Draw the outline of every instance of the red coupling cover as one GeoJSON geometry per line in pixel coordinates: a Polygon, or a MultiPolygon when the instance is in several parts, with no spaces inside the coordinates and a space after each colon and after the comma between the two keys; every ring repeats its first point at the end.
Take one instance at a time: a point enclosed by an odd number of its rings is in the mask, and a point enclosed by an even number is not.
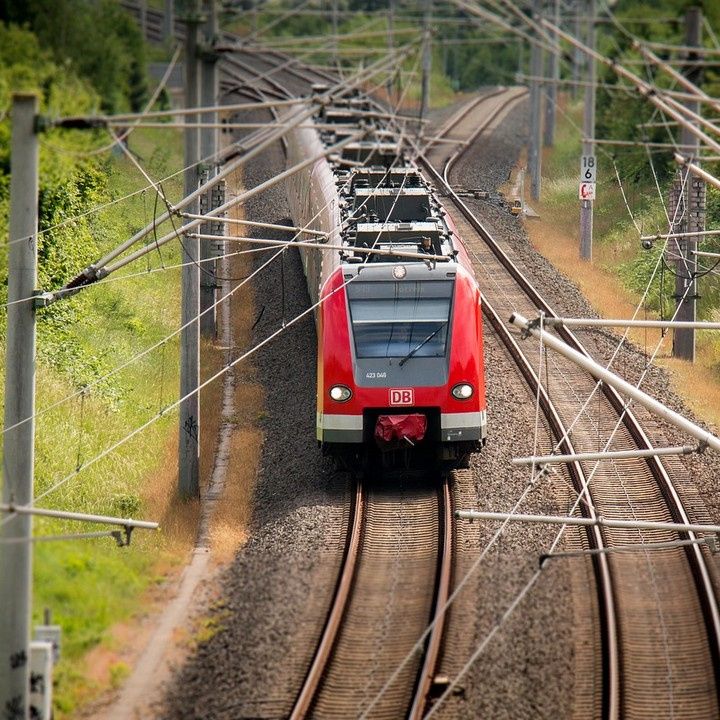
{"type": "Polygon", "coordinates": [[[400,414],[396,415],[382,415],[378,417],[375,428],[375,439],[380,448],[387,449],[409,448],[423,440],[427,429],[427,417],[422,414],[400,414]]]}

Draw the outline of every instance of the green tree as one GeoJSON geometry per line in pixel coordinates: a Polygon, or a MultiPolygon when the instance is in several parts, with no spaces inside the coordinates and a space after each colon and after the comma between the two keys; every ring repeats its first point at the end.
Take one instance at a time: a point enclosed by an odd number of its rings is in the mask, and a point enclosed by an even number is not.
{"type": "Polygon", "coordinates": [[[56,62],[62,66],[69,64],[69,69],[88,80],[100,95],[100,107],[107,113],[130,107],[139,108],[147,93],[145,70],[144,45],[137,26],[128,13],[112,0],[100,0],[96,3],[89,0],[2,0],[0,7],[0,21],[27,25],[37,36],[41,47],[50,49],[56,62]]]}

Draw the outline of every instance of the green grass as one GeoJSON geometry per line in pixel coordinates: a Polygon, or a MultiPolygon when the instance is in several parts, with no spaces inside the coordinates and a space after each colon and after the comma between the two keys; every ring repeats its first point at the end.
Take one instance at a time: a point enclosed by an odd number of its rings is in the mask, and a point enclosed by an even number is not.
{"type": "MultiPolygon", "coordinates": [[[[642,249],[638,234],[651,234],[668,232],[668,221],[648,163],[640,178],[617,177],[612,157],[598,150],[598,165],[597,199],[594,205],[594,260],[602,267],[617,275],[626,289],[638,296],[644,292],[656,266],[662,242],[650,251],[642,249]]],[[[581,150],[579,128],[582,124],[582,101],[568,105],[567,116],[559,112],[555,146],[547,156],[543,171],[542,200],[545,207],[552,210],[554,219],[567,228],[577,230],[579,212],[577,196],[581,150]]],[[[720,315],[720,283],[717,278],[709,276],[699,280],[701,298],[698,305],[699,318],[712,320],[720,315]]],[[[674,277],[666,270],[664,280],[662,303],[665,315],[673,309],[674,277]]],[[[697,333],[698,348],[705,350],[707,355],[718,354],[720,343],[711,333],[697,333]]],[[[646,303],[649,310],[659,312],[661,306],[660,277],[655,275],[646,303]]],[[[712,189],[708,205],[711,216],[708,222],[712,225],[712,189]]],[[[714,370],[720,378],[720,363],[715,363],[714,370]]],[[[656,159],[656,170],[660,170],[660,159],[656,159]]],[[[713,244],[713,240],[706,240],[707,248],[713,244]]],[[[667,188],[663,187],[663,193],[667,196],[667,188]]]]}
{"type": "MultiPolygon", "coordinates": [[[[63,658],[57,670],[58,720],[68,715],[88,690],[78,663],[85,652],[107,639],[110,626],[141,610],[142,593],[154,580],[153,568],[165,544],[164,535],[135,531],[131,547],[118,548],[112,538],[36,543],[34,555],[34,620],[39,622],[44,608],[51,609],[54,621],[63,627],[63,658]]],[[[149,419],[178,396],[178,340],[173,340],[93,389],[39,416],[36,425],[35,495],[41,494],[149,419]]],[[[69,340],[80,357],[91,358],[101,373],[107,372],[163,338],[179,326],[179,270],[170,270],[92,287],[67,302],[82,306],[84,320],[69,328],[69,340]]],[[[102,460],[79,472],[41,502],[41,506],[98,514],[143,518],[148,514],[143,502],[145,483],[151,483],[165,460],[167,443],[176,431],[177,415],[172,413],[102,460]]],[[[115,246],[147,222],[153,211],[154,197],[151,191],[107,208],[98,216],[97,225],[104,232],[98,241],[103,251],[115,246]]],[[[153,177],[158,179],[182,166],[182,147],[177,130],[142,130],[133,134],[129,143],[153,177]]],[[[79,390],[71,368],[40,361],[37,373],[37,410],[44,409],[79,390]]],[[[116,156],[111,163],[111,186],[117,198],[147,184],[128,160],[116,156]]],[[[48,535],[95,531],[99,526],[40,519],[35,521],[35,534],[48,535]]],[[[130,273],[180,262],[177,242],[162,247],[162,261],[157,253],[119,273],[130,273]]],[[[163,185],[172,200],[182,195],[182,177],[163,185]]],[[[120,669],[110,679],[119,683],[120,669]]],[[[164,235],[170,225],[157,231],[164,235]]]]}

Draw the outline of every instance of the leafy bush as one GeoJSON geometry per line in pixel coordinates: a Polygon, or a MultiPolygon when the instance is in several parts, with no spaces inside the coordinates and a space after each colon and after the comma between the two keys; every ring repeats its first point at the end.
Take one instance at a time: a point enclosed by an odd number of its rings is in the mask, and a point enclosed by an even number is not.
{"type": "MultiPolygon", "coordinates": [[[[25,24],[37,35],[41,46],[51,48],[51,55],[58,66],[89,81],[98,93],[99,106],[107,113],[123,108],[140,109],[147,94],[147,81],[145,73],[144,46],[138,27],[118,3],[108,0],[93,2],[89,0],[5,0],[0,5],[0,20],[10,23],[25,24]]],[[[24,57],[13,51],[11,58],[24,57]]]]}

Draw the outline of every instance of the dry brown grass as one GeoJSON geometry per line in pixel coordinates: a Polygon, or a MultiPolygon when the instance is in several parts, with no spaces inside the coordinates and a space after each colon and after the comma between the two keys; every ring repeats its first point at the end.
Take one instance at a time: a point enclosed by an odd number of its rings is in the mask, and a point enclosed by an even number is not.
{"type": "MultiPolygon", "coordinates": [[[[216,506],[211,525],[212,556],[217,563],[229,561],[246,540],[252,512],[252,501],[262,442],[262,432],[257,428],[264,409],[264,393],[262,387],[254,381],[254,372],[250,361],[238,364],[235,369],[234,414],[228,466],[224,492],[216,506]]],[[[250,345],[252,328],[256,313],[252,288],[248,284],[233,294],[229,301],[233,346],[228,348],[219,343],[205,345],[204,349],[202,374],[206,377],[216,372],[250,345]]],[[[222,406],[223,384],[221,379],[208,386],[205,396],[201,398],[201,416],[203,420],[204,436],[201,440],[201,470],[204,483],[209,479],[214,464],[217,447],[218,431],[223,418],[219,410],[222,406]]],[[[229,272],[231,277],[246,277],[252,270],[252,261],[246,256],[231,258],[229,272]]],[[[227,188],[228,196],[242,191],[242,175],[238,172],[228,179],[227,188]]],[[[242,219],[242,208],[236,207],[230,213],[231,218],[242,219]]],[[[231,233],[237,229],[231,225],[231,233]]]]}
{"type": "Polygon", "coordinates": [[[154,475],[148,478],[144,484],[143,498],[150,517],[159,518],[160,526],[168,550],[172,553],[190,552],[194,544],[200,512],[200,504],[198,500],[182,501],[177,497],[177,476],[178,434],[173,432],[164,449],[165,460],[154,475]]]}
{"type": "MultiPolygon", "coordinates": [[[[525,226],[533,246],[556,267],[575,282],[599,315],[608,318],[631,318],[640,298],[624,289],[618,277],[605,268],[615,266],[619,261],[611,247],[596,246],[593,250],[593,263],[584,262],[579,259],[579,210],[574,224],[544,208],[542,202],[535,202],[526,197],[526,201],[540,214],[540,219],[526,219],[525,226]]],[[[664,339],[656,361],[668,371],[674,391],[682,397],[698,416],[720,428],[720,384],[713,369],[718,360],[711,351],[701,348],[698,352],[696,362],[692,364],[670,358],[672,338],[670,333],[664,339]]],[[[629,334],[630,339],[640,347],[646,347],[651,354],[660,339],[660,331],[648,329],[632,329],[629,334]]]]}
{"type": "Polygon", "coordinates": [[[215,560],[222,563],[231,560],[238,548],[242,546],[247,539],[252,509],[252,498],[260,453],[257,449],[262,443],[262,434],[259,430],[241,429],[234,432],[231,442],[229,475],[222,501],[217,506],[211,529],[212,552],[215,560]]]}

